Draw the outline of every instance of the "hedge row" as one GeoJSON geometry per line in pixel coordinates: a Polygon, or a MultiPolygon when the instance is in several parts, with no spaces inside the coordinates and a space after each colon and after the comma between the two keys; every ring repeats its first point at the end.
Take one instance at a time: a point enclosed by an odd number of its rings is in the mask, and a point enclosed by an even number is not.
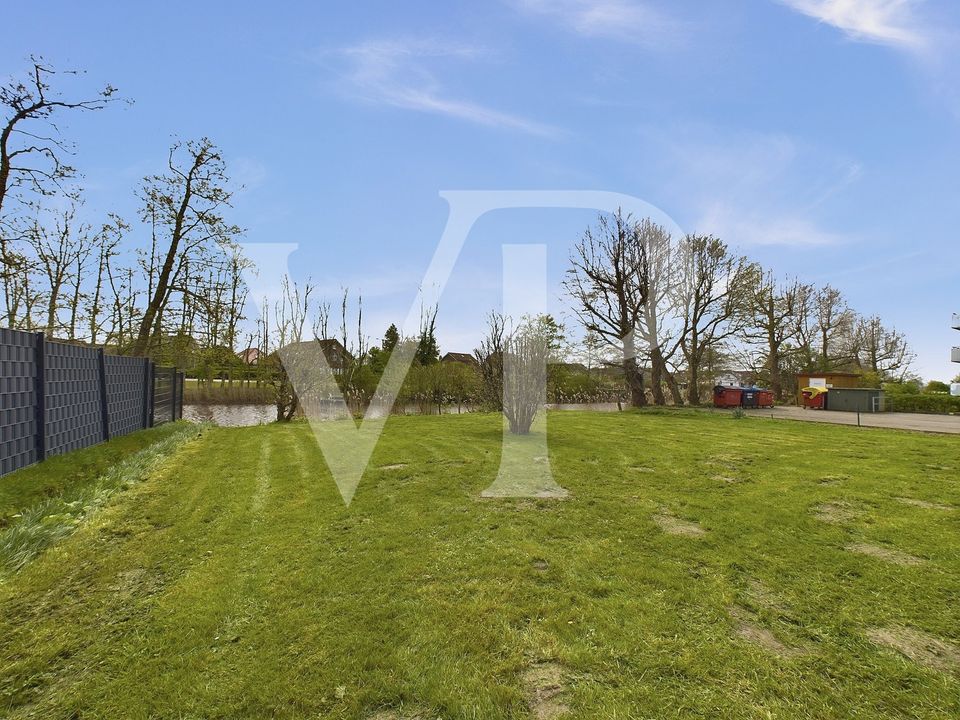
{"type": "Polygon", "coordinates": [[[960,397],[947,395],[895,394],[886,394],[886,407],[887,411],[902,412],[941,413],[960,413],[960,397]]]}

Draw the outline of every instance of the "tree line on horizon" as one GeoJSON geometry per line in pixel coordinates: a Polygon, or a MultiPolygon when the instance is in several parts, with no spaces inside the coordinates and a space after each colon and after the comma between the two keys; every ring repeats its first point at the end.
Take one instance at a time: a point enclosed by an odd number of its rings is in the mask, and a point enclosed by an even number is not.
{"type": "MultiPolygon", "coordinates": [[[[353,358],[340,375],[344,391],[361,403],[372,395],[391,349],[399,342],[417,342],[410,397],[492,402],[496,387],[489,368],[513,336],[504,328],[511,320],[494,314],[470,371],[433,369],[440,355],[436,334],[437,307],[425,311],[418,338],[401,338],[393,325],[380,343],[371,343],[363,327],[363,296],[344,289],[335,309],[310,282],[285,281],[283,296],[252,319],[244,315],[250,293],[242,278],[248,264],[237,244],[243,230],[229,220],[234,191],[222,153],[210,139],[174,141],[161,167],[134,188],[140,205],[135,221],[108,214],[99,223],[85,222],[79,172],[68,163],[74,147],[59,133],[61,115],[100,111],[123,99],[110,84],[85,99],[65,100],[53,87],[53,79],[76,75],[57,72],[41,59],[32,58],[28,73],[0,87],[0,237],[2,324],[10,328],[43,332],[50,338],[106,346],[120,353],[153,357],[178,364],[236,365],[236,351],[257,347],[265,365],[281,373],[276,348],[306,339],[337,339],[353,358]]],[[[776,276],[712,236],[695,234],[676,239],[648,218],[633,218],[618,212],[600,215],[574,245],[564,286],[571,303],[572,332],[553,318],[527,319],[546,335],[555,369],[550,376],[552,399],[624,399],[634,404],[700,404],[711,380],[724,370],[747,369],[782,398],[795,391],[789,380],[798,370],[855,370],[878,382],[907,379],[913,356],[903,334],[873,316],[856,314],[838,289],[776,276]],[[574,360],[592,370],[585,379],[569,365],[574,360]]]]}

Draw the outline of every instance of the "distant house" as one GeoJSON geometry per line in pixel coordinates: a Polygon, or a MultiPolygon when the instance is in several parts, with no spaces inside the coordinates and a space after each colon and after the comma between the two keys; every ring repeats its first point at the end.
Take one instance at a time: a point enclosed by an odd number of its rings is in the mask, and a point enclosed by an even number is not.
{"type": "Polygon", "coordinates": [[[713,381],[715,386],[734,387],[750,387],[755,385],[756,381],[756,372],[749,370],[727,370],[716,374],[713,381]]]}
{"type": "Polygon", "coordinates": [[[564,371],[573,374],[589,374],[589,369],[583,363],[575,362],[557,362],[548,364],[550,369],[564,371]]]}
{"type": "Polygon", "coordinates": [[[851,389],[860,388],[862,373],[837,371],[811,371],[797,374],[797,398],[798,404],[802,404],[802,392],[804,388],[811,387],[829,389],[834,388],[851,389]]]}
{"type": "Polygon", "coordinates": [[[330,338],[315,341],[319,344],[328,363],[333,370],[337,371],[341,371],[347,368],[353,364],[355,360],[354,356],[349,352],[339,340],[330,338]]]}
{"type": "MultiPolygon", "coordinates": [[[[290,343],[282,348],[281,359],[286,354],[291,354],[296,353],[298,357],[302,351],[312,351],[311,346],[315,344],[320,348],[330,368],[336,373],[342,372],[353,364],[355,360],[354,356],[347,350],[338,339],[327,339],[290,343]]],[[[302,356],[304,360],[309,360],[311,355],[307,353],[302,356]]]]}
{"type": "Polygon", "coordinates": [[[260,357],[260,352],[259,348],[250,347],[236,354],[245,365],[257,365],[260,357]]]}
{"type": "Polygon", "coordinates": [[[440,358],[440,363],[459,363],[475,367],[479,365],[476,359],[472,354],[466,353],[448,352],[440,358]]]}

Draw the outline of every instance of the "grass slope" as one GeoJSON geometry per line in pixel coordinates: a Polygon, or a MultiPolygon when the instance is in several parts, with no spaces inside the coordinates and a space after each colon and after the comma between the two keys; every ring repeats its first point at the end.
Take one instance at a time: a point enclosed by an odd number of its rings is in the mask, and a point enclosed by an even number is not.
{"type": "Polygon", "coordinates": [[[0,715],[16,717],[189,718],[395,718],[944,717],[960,716],[960,672],[951,656],[960,636],[960,493],[956,438],[699,414],[554,414],[549,417],[551,461],[557,481],[571,492],[567,500],[481,500],[478,495],[496,477],[501,431],[497,416],[392,417],[350,508],[345,508],[305,424],[210,430],[167,462],[160,473],[120,494],[73,533],[0,586],[0,715]],[[916,563],[853,551],[865,547],[900,553],[916,563]]]}

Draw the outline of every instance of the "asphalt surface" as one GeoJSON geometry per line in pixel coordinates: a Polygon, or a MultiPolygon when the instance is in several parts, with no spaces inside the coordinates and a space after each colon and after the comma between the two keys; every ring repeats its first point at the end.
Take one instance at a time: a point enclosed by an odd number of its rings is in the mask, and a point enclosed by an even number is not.
{"type": "MultiPolygon", "coordinates": [[[[960,434],[960,416],[910,413],[883,412],[885,413],[860,413],[859,424],[865,427],[885,428],[951,434],[960,434]]],[[[848,412],[805,409],[793,406],[779,406],[772,409],[746,410],[748,416],[765,417],[781,419],[849,425],[858,426],[858,413],[848,412]]]]}

